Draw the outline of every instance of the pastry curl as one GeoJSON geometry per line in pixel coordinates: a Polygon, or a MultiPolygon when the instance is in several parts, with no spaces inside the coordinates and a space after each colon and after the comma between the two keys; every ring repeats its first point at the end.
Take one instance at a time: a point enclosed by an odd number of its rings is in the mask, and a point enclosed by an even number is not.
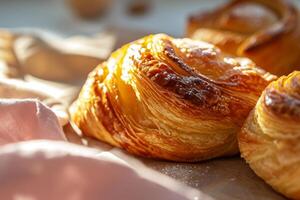
{"type": "Polygon", "coordinates": [[[294,199],[300,199],[300,111],[300,72],[297,71],[287,76],[284,76],[270,84],[265,90],[259,100],[254,110],[251,112],[238,136],[240,150],[242,155],[256,174],[262,178],[276,190],[288,197],[294,199]]]}
{"type": "Polygon", "coordinates": [[[248,114],[255,104],[261,93],[274,76],[256,67],[250,60],[243,58],[234,59],[223,55],[220,50],[207,43],[185,39],[175,39],[163,34],[151,35],[126,45],[112,54],[108,61],[101,64],[90,74],[77,100],[70,109],[72,121],[87,135],[94,137],[137,155],[179,161],[197,161],[222,156],[236,154],[238,151],[236,135],[248,114]]]}
{"type": "Polygon", "coordinates": [[[279,75],[284,75],[300,68],[300,19],[298,9],[287,0],[234,0],[229,3],[213,11],[190,16],[187,27],[187,35],[192,38],[209,42],[214,44],[227,53],[237,56],[247,57],[254,61],[257,65],[274,74],[279,75]]]}

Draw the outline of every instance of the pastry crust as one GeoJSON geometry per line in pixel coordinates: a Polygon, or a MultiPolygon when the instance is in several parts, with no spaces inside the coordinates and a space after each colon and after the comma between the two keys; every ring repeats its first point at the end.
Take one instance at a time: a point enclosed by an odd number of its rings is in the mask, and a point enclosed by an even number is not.
{"type": "Polygon", "coordinates": [[[247,57],[254,61],[257,65],[274,74],[279,75],[284,75],[300,68],[300,19],[298,10],[289,0],[234,0],[229,3],[213,11],[190,16],[187,27],[187,35],[192,38],[209,42],[214,44],[220,48],[225,52],[233,55],[247,57]]]}
{"type": "Polygon", "coordinates": [[[216,47],[207,43],[185,39],[175,39],[163,34],[148,36],[124,46],[112,54],[108,61],[101,64],[90,74],[77,100],[70,109],[72,121],[87,135],[125,149],[133,154],[176,161],[198,161],[226,155],[232,155],[238,153],[236,135],[249,112],[255,105],[258,98],[269,82],[276,77],[256,67],[250,60],[243,58],[234,59],[223,55],[216,47]]]}
{"type": "Polygon", "coordinates": [[[296,71],[273,82],[267,87],[258,101],[256,106],[247,119],[241,131],[238,135],[239,145],[242,157],[244,157],[256,174],[262,178],[276,190],[288,197],[294,199],[300,199],[300,72],[296,71]]]}

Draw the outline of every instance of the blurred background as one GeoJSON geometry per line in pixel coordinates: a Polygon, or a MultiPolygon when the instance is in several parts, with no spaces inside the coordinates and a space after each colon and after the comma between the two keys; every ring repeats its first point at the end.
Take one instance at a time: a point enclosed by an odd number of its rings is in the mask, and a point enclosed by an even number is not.
{"type": "Polygon", "coordinates": [[[86,34],[99,32],[108,27],[113,27],[124,28],[130,30],[136,29],[151,33],[157,33],[162,32],[167,33],[173,36],[182,36],[184,33],[187,16],[192,13],[201,10],[206,10],[211,8],[226,1],[227,0],[0,0],[0,27],[5,28],[37,28],[47,30],[61,35],[86,34]]]}
{"type": "MultiPolygon", "coordinates": [[[[212,8],[227,1],[225,0],[0,0],[0,28],[36,28],[50,31],[61,35],[86,34],[98,32],[103,30],[108,27],[118,27],[125,28],[129,30],[143,30],[146,32],[156,33],[163,32],[178,37],[184,35],[185,23],[188,15],[195,12],[212,8]]],[[[300,0],[293,0],[296,4],[300,5],[300,0]]]]}

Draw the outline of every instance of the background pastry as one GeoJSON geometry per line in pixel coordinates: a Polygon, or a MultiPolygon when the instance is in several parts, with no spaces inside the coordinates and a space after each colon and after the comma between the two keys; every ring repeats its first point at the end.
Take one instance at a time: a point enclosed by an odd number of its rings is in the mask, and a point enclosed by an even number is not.
{"type": "Polygon", "coordinates": [[[71,108],[71,117],[73,121],[86,135],[94,137],[111,144],[123,148],[132,153],[139,155],[178,161],[197,161],[227,155],[232,155],[238,152],[236,135],[249,112],[254,106],[261,92],[274,77],[260,69],[255,67],[253,63],[247,59],[241,58],[234,59],[223,55],[220,50],[207,43],[185,39],[175,39],[163,34],[159,34],[146,37],[124,46],[112,54],[108,61],[101,64],[90,74],[82,90],[78,99],[71,108]]]}
{"type": "Polygon", "coordinates": [[[290,1],[282,0],[276,0],[272,1],[266,0],[234,0],[229,3],[213,11],[194,15],[189,18],[187,28],[187,35],[192,38],[206,41],[215,44],[225,52],[234,55],[247,57],[254,61],[257,65],[276,75],[282,75],[287,74],[299,68],[300,64],[300,22],[299,13],[296,7],[290,1]]]}
{"type": "Polygon", "coordinates": [[[74,13],[81,17],[85,19],[93,19],[100,16],[109,10],[113,1],[114,0],[88,0],[90,1],[82,0],[68,0],[68,2],[72,9],[74,13]]]}
{"type": "Polygon", "coordinates": [[[294,199],[300,199],[300,111],[300,72],[297,71],[287,76],[284,76],[270,84],[263,93],[258,102],[255,108],[250,114],[238,136],[241,154],[250,165],[257,175],[262,178],[276,190],[288,197],[294,199]]]}

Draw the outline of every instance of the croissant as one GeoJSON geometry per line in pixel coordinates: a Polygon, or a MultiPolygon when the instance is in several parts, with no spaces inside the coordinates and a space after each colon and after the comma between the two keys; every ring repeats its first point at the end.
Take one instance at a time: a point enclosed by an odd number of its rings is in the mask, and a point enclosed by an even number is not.
{"type": "Polygon", "coordinates": [[[151,157],[176,161],[198,161],[211,158],[236,154],[238,150],[236,135],[250,111],[255,105],[262,91],[275,77],[257,67],[249,60],[245,58],[234,58],[227,57],[217,48],[207,43],[185,39],[175,39],[163,34],[148,36],[124,46],[112,54],[110,58],[91,72],[78,98],[70,109],[72,121],[85,135],[91,136],[140,156],[151,157]]]}
{"type": "Polygon", "coordinates": [[[300,199],[300,72],[297,71],[287,76],[284,76],[269,85],[265,90],[259,99],[255,108],[250,114],[245,123],[241,131],[238,135],[239,145],[242,157],[244,157],[256,174],[262,178],[276,190],[288,197],[294,199],[300,199]]]}
{"type": "Polygon", "coordinates": [[[295,70],[300,69],[300,19],[298,10],[290,1],[284,0],[234,0],[229,3],[213,11],[200,14],[195,14],[189,17],[187,28],[187,33],[188,37],[205,41],[212,43],[220,48],[225,52],[237,56],[247,57],[254,61],[257,65],[263,68],[267,71],[277,75],[285,75],[295,70]]]}

